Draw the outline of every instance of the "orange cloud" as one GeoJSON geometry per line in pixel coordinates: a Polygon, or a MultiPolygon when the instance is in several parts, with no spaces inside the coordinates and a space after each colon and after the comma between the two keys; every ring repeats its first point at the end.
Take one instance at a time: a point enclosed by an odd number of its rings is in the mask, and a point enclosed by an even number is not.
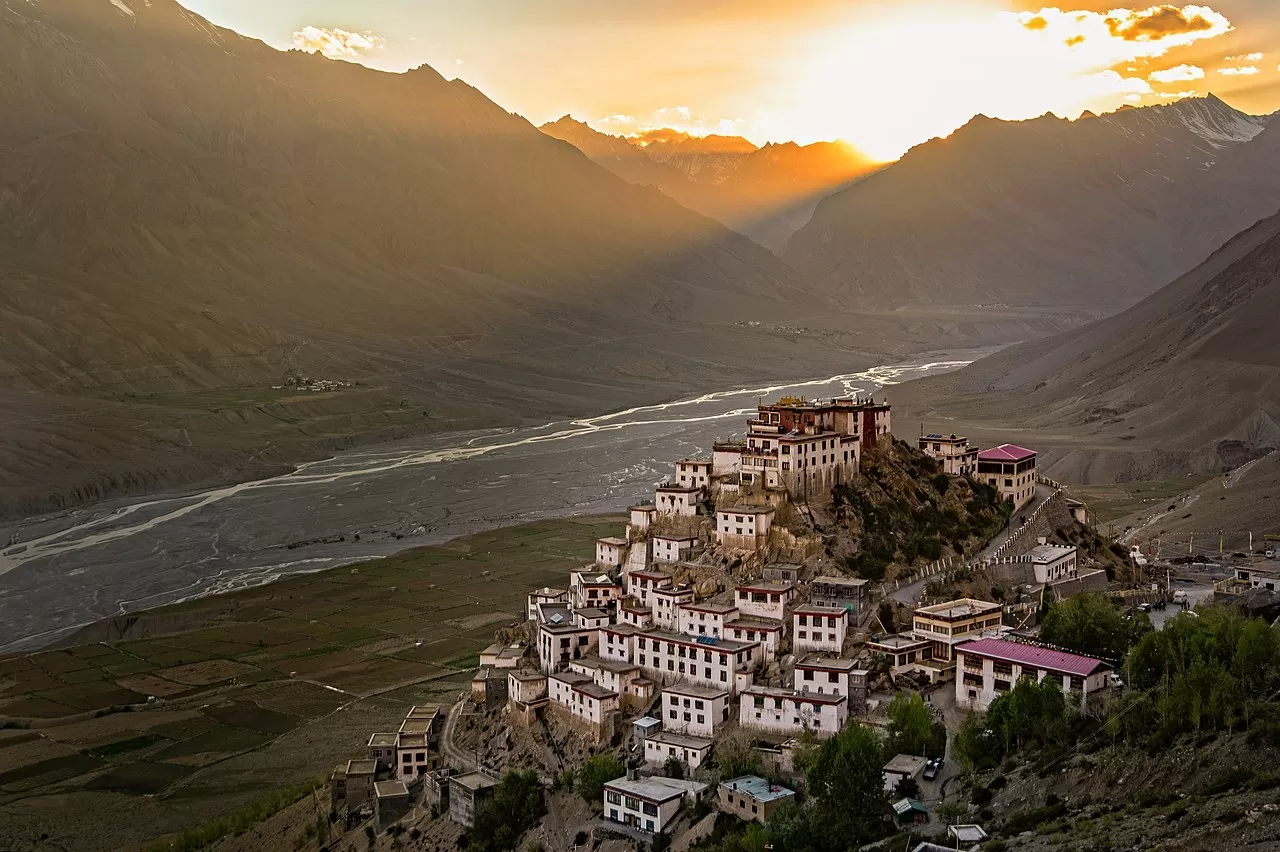
{"type": "Polygon", "coordinates": [[[1179,7],[1166,4],[1136,12],[1129,10],[1114,10],[1107,18],[1107,24],[1111,34],[1127,41],[1158,41],[1169,37],[1215,30],[1226,19],[1208,7],[1196,6],[1179,7]]]}
{"type": "Polygon", "coordinates": [[[309,53],[319,53],[331,59],[356,60],[385,44],[385,39],[377,36],[370,32],[358,33],[338,28],[325,28],[309,25],[293,34],[293,43],[295,47],[309,53]]]}
{"type": "Polygon", "coordinates": [[[1230,67],[1218,69],[1218,73],[1227,76],[1251,76],[1260,73],[1259,69],[1254,66],[1242,66],[1240,67],[1230,67]]]}
{"type": "Polygon", "coordinates": [[[1183,64],[1166,69],[1156,71],[1149,74],[1149,79],[1161,83],[1167,83],[1203,79],[1206,73],[1199,66],[1183,64]]]}

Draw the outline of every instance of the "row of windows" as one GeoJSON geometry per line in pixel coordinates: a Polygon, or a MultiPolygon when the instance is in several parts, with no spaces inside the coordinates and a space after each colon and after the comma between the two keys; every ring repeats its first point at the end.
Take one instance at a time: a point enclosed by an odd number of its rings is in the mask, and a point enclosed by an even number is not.
{"type": "Polygon", "coordinates": [[[809,623],[806,619],[811,618],[813,627],[822,627],[825,618],[827,627],[835,628],[838,621],[844,620],[842,616],[831,616],[829,617],[817,615],[809,616],[802,614],[797,616],[797,620],[798,625],[804,626],[809,623]]]}
{"type": "Polygon", "coordinates": [[[833,633],[829,634],[825,634],[826,637],[824,641],[824,633],[813,631],[810,637],[807,631],[802,630],[797,632],[797,639],[802,640],[808,639],[815,642],[821,642],[825,641],[831,643],[838,642],[837,635],[833,633]]]}

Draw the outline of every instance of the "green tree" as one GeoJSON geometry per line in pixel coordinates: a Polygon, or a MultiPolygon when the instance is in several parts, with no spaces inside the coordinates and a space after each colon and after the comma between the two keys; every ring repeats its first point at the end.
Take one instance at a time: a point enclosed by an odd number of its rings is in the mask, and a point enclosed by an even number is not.
{"type": "Polygon", "coordinates": [[[1080,653],[1116,661],[1123,660],[1131,647],[1145,635],[1151,632],[1150,622],[1145,614],[1140,613],[1130,620],[1125,619],[1118,608],[1103,594],[1091,593],[1075,596],[1064,601],[1050,604],[1042,620],[1041,637],[1044,641],[1080,653]]]}
{"type": "Polygon", "coordinates": [[[1004,751],[994,731],[987,727],[984,715],[977,713],[969,713],[955,737],[953,752],[968,772],[973,773],[985,771],[999,764],[1004,755],[1004,751]]]}
{"type": "Polygon", "coordinates": [[[815,732],[808,728],[804,728],[796,738],[796,744],[792,751],[792,769],[797,773],[804,775],[809,771],[817,757],[819,743],[815,732]]]}
{"type": "Polygon", "coordinates": [[[747,731],[739,729],[721,738],[716,745],[714,752],[715,769],[723,780],[747,775],[759,775],[761,771],[761,761],[753,739],[747,731]]]}
{"type": "Polygon", "coordinates": [[[888,751],[892,753],[923,755],[928,751],[933,737],[932,731],[933,721],[932,715],[919,694],[899,692],[892,700],[887,708],[888,722],[888,751]]]}
{"type": "Polygon", "coordinates": [[[508,852],[517,848],[521,837],[538,822],[545,812],[545,803],[542,788],[535,771],[513,772],[506,774],[494,790],[491,801],[479,809],[475,817],[475,829],[471,834],[470,852],[508,852]]]}
{"type": "Polygon", "coordinates": [[[685,770],[684,763],[677,757],[672,755],[664,762],[663,773],[666,777],[674,779],[683,779],[685,775],[685,770]]]}
{"type": "Polygon", "coordinates": [[[605,784],[624,775],[624,768],[616,756],[611,753],[602,753],[590,758],[579,771],[576,778],[575,789],[589,804],[600,805],[605,784]]]}
{"type": "Polygon", "coordinates": [[[826,841],[814,845],[820,849],[844,849],[857,846],[879,837],[884,829],[888,801],[884,788],[884,753],[880,740],[872,730],[859,725],[852,725],[823,743],[807,776],[807,789],[814,800],[813,809],[826,841]]]}

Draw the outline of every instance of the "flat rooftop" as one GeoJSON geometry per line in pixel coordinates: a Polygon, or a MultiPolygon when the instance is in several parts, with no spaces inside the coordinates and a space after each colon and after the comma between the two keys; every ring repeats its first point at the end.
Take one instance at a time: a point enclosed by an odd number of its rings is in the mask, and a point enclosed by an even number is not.
{"type": "Polygon", "coordinates": [[[857,662],[850,659],[835,657],[826,657],[818,655],[809,655],[797,662],[794,668],[815,669],[830,671],[852,672],[857,669],[857,662]]]}
{"type": "Polygon", "coordinates": [[[774,514],[776,510],[772,507],[752,506],[738,506],[740,507],[721,508],[717,507],[717,514],[755,515],[774,514]]]}
{"type": "Polygon", "coordinates": [[[705,738],[664,731],[660,731],[647,735],[646,742],[653,742],[663,745],[668,745],[680,748],[703,749],[711,747],[713,741],[705,738]]]}
{"type": "Polygon", "coordinates": [[[375,782],[374,787],[375,795],[378,798],[408,797],[409,793],[407,786],[401,781],[397,780],[390,780],[386,781],[375,782]]]}
{"type": "Polygon", "coordinates": [[[709,650],[716,650],[726,653],[733,653],[756,646],[757,642],[738,641],[706,636],[696,637],[659,629],[647,629],[638,634],[642,637],[703,648],[709,650]]]}
{"type": "Polygon", "coordinates": [[[1073,546],[1055,545],[1044,544],[1046,545],[1038,545],[1030,550],[1028,554],[1031,562],[1037,564],[1043,564],[1052,562],[1075,553],[1077,549],[1073,546]]]}
{"type": "Polygon", "coordinates": [[[914,615],[951,620],[992,613],[1004,610],[1002,604],[967,598],[963,598],[930,606],[917,608],[914,615]]]}
{"type": "Polygon", "coordinates": [[[724,614],[738,610],[738,606],[731,603],[705,601],[682,605],[682,609],[697,612],[724,614]]]}
{"type": "Polygon", "coordinates": [[[662,692],[683,696],[711,699],[729,695],[728,689],[713,687],[690,683],[676,683],[662,688],[662,692]]]}
{"type": "Polygon", "coordinates": [[[922,772],[928,762],[926,757],[914,755],[898,754],[883,767],[886,773],[913,775],[922,772]]]}
{"type": "Polygon", "coordinates": [[[791,591],[795,589],[795,584],[790,581],[767,581],[761,580],[746,583],[735,586],[735,591],[748,591],[766,593],[781,593],[791,591]]]}
{"type": "Polygon", "coordinates": [[[346,772],[348,776],[357,775],[374,775],[376,772],[377,764],[377,760],[358,759],[348,761],[346,772]]]}
{"type": "Polygon", "coordinates": [[[597,544],[602,544],[616,546],[627,546],[628,542],[627,539],[619,537],[604,537],[597,539],[597,544]]]}
{"type": "Polygon", "coordinates": [[[928,644],[928,640],[920,639],[908,633],[902,633],[871,637],[866,644],[899,650],[928,644]]]}
{"type": "Polygon", "coordinates": [[[836,577],[834,576],[821,576],[811,580],[811,585],[823,584],[845,586],[860,588],[866,587],[870,581],[862,578],[836,577]]]}
{"type": "Polygon", "coordinates": [[[755,801],[762,803],[766,803],[794,797],[795,793],[790,789],[777,785],[757,776],[748,775],[721,782],[721,787],[749,797],[755,801]]]}
{"type": "Polygon", "coordinates": [[[373,733],[368,742],[368,747],[396,747],[398,740],[398,735],[395,733],[373,733]]]}
{"type": "Polygon", "coordinates": [[[537,597],[554,598],[568,595],[567,590],[559,589],[548,587],[543,587],[530,593],[530,597],[537,597]]]}
{"type": "Polygon", "coordinates": [[[777,620],[770,620],[747,617],[740,617],[724,624],[728,628],[780,632],[783,627],[782,622],[777,620]]]}
{"type": "Polygon", "coordinates": [[[809,603],[793,608],[793,615],[845,616],[847,612],[843,607],[837,607],[820,604],[809,603]]]}
{"type": "Polygon", "coordinates": [[[546,675],[540,672],[531,670],[508,670],[508,677],[523,682],[532,682],[546,679],[546,675]]]}
{"type": "Polygon", "coordinates": [[[841,704],[846,702],[846,696],[832,694],[822,694],[782,688],[759,686],[751,686],[742,691],[741,695],[756,695],[766,697],[801,700],[808,703],[841,704]]]}
{"type": "Polygon", "coordinates": [[[690,792],[698,793],[706,789],[707,785],[698,782],[658,777],[629,779],[625,776],[606,783],[604,788],[615,790],[655,804],[663,803],[683,796],[690,792]]]}
{"type": "Polygon", "coordinates": [[[491,788],[497,786],[498,781],[485,773],[479,772],[473,772],[460,775],[450,776],[450,784],[455,784],[474,791],[491,788]]]}

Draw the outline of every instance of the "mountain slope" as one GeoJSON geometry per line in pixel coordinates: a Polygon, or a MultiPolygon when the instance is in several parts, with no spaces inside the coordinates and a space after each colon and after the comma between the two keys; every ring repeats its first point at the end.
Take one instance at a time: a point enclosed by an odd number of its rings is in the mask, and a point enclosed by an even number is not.
{"type": "Polygon", "coordinates": [[[1280,310],[1280,215],[1273,215],[1235,237],[1194,270],[1120,315],[1054,337],[1011,347],[947,377],[907,384],[895,389],[895,399],[910,411],[901,422],[971,430],[990,441],[1016,434],[1029,444],[1047,450],[1054,474],[1072,481],[1104,481],[1110,477],[1143,478],[1167,473],[1217,471],[1280,446],[1280,336],[1275,329],[1280,310]]]}
{"type": "Polygon", "coordinates": [[[1217,181],[1220,165],[1257,143],[1268,119],[1244,115],[1213,96],[1069,121],[1047,116],[1019,123],[977,117],[950,137],[918,145],[893,166],[821,202],[810,222],[789,241],[782,256],[815,280],[847,296],[884,306],[909,304],[1128,305],[1197,264],[1226,237],[1280,206],[1280,193],[1257,186],[1241,194],[1217,181]],[[1206,204],[1224,215],[1206,215],[1206,204]]]}
{"type": "Polygon", "coordinates": [[[539,128],[546,134],[570,143],[596,162],[631,183],[656,186],[683,205],[711,217],[777,252],[793,234],[808,221],[819,199],[881,167],[843,142],[823,142],[802,146],[795,143],[767,144],[759,149],[741,137],[695,137],[671,131],[644,143],[595,131],[585,123],[566,116],[539,128]]]}
{"type": "Polygon", "coordinates": [[[0,444],[0,511],[41,495],[89,494],[227,472],[255,451],[290,439],[273,431],[249,444],[204,445],[194,422],[210,412],[188,396],[228,388],[264,390],[290,372],[357,380],[385,392],[357,411],[327,401],[243,403],[215,435],[235,433],[237,419],[305,423],[312,408],[340,409],[341,423],[309,433],[316,446],[333,446],[376,423],[404,429],[405,412],[455,408],[529,418],[613,406],[654,391],[641,379],[656,362],[662,382],[681,387],[692,369],[721,375],[727,361],[691,361],[680,333],[821,307],[791,270],[753,242],[675,203],[655,189],[629,185],[459,81],[448,81],[427,67],[398,76],[295,52],[283,53],[214,26],[170,0],[0,0],[0,323],[0,404],[23,428],[7,430],[0,444]],[[567,385],[586,359],[596,371],[595,385],[567,385]],[[45,425],[78,423],[70,412],[101,412],[54,438],[45,425]]]}

